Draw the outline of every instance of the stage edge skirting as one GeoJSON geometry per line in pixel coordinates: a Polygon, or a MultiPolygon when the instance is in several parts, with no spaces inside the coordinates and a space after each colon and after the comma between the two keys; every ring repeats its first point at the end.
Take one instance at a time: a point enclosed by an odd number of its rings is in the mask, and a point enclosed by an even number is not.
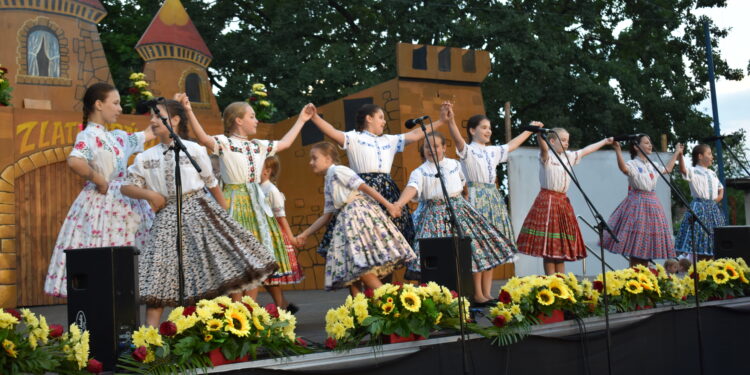
{"type": "MultiPolygon", "coordinates": [[[[625,374],[637,370],[639,375],[652,374],[700,374],[701,356],[705,374],[719,373],[724,370],[739,370],[740,361],[731,358],[734,348],[746,347],[746,340],[750,335],[750,297],[702,303],[701,313],[703,354],[698,354],[695,306],[671,306],[611,315],[613,374],[625,374]]],[[[591,317],[578,322],[574,320],[535,326],[524,340],[508,347],[496,347],[479,335],[469,335],[467,342],[467,360],[470,373],[510,374],[514,373],[533,374],[606,374],[606,347],[604,337],[605,322],[603,317],[591,317]]],[[[449,336],[419,341],[360,348],[345,352],[328,352],[275,359],[269,359],[219,366],[208,372],[243,374],[318,373],[399,374],[414,371],[433,374],[450,374],[462,371],[460,336],[449,336]]],[[[750,363],[741,367],[750,370],[750,363]]]]}

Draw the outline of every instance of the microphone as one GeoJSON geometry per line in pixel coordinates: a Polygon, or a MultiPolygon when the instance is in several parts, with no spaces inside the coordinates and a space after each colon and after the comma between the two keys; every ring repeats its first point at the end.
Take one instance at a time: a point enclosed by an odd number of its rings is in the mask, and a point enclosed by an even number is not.
{"type": "Polygon", "coordinates": [[[524,125],[520,127],[522,131],[527,131],[537,133],[548,133],[552,131],[551,129],[539,127],[539,126],[528,125],[524,125]]]}
{"type": "Polygon", "coordinates": [[[414,127],[418,124],[419,124],[426,119],[430,118],[429,117],[428,115],[423,115],[425,116],[417,117],[419,118],[410,119],[405,122],[405,128],[410,129],[414,127]]]}
{"type": "Polygon", "coordinates": [[[722,140],[730,136],[721,135],[719,136],[713,136],[705,138],[704,138],[700,141],[703,143],[708,143],[713,142],[718,140],[722,140]]]}
{"type": "Polygon", "coordinates": [[[151,108],[155,108],[157,104],[163,103],[165,99],[164,97],[156,97],[149,100],[142,100],[136,104],[136,114],[143,114],[148,113],[151,108]]]}
{"type": "Polygon", "coordinates": [[[647,134],[639,133],[634,133],[636,134],[631,134],[614,136],[613,139],[614,141],[619,142],[637,139],[638,138],[642,136],[644,136],[647,134]]]}

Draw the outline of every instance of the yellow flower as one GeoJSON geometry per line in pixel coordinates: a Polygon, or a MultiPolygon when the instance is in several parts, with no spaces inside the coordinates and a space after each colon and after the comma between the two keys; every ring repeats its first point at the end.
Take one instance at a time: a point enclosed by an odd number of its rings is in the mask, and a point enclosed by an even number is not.
{"type": "Polygon", "coordinates": [[[252,85],[252,90],[255,91],[265,91],[265,85],[260,83],[257,83],[252,85]]]}
{"type": "Polygon", "coordinates": [[[133,82],[133,85],[138,88],[144,88],[148,86],[148,82],[141,80],[133,82]]]}
{"type": "Polygon", "coordinates": [[[643,288],[641,284],[636,280],[631,280],[627,282],[625,286],[627,291],[631,293],[632,294],[638,294],[642,292],[643,288]]]}
{"type": "Polygon", "coordinates": [[[213,338],[214,337],[210,334],[205,334],[204,337],[204,342],[208,342],[212,340],[213,338]]]}
{"type": "Polygon", "coordinates": [[[515,304],[514,304],[510,306],[510,311],[514,316],[517,315],[521,315],[521,309],[519,305],[515,304]]]}
{"type": "Polygon", "coordinates": [[[15,345],[12,341],[5,339],[4,339],[2,343],[3,348],[7,354],[11,357],[15,358],[17,357],[17,353],[15,350],[15,345]]]}
{"type": "Polygon", "coordinates": [[[388,315],[393,311],[394,305],[392,302],[388,302],[388,303],[383,304],[381,308],[384,314],[387,315],[388,315]]]}
{"type": "Polygon", "coordinates": [[[730,279],[734,280],[739,278],[741,276],[740,275],[733,266],[729,265],[728,264],[725,268],[725,270],[729,276],[730,279]]]}
{"type": "Polygon", "coordinates": [[[142,91],[141,94],[145,97],[151,99],[149,98],[153,98],[153,94],[149,91],[142,91]]]}
{"type": "Polygon", "coordinates": [[[258,96],[259,97],[267,97],[268,94],[266,92],[262,91],[254,91],[253,94],[258,96]]]}
{"type": "Polygon", "coordinates": [[[266,107],[270,106],[270,102],[266,100],[262,100],[258,101],[258,103],[260,106],[266,107]]]}
{"type": "Polygon", "coordinates": [[[562,280],[557,277],[552,277],[552,282],[551,280],[548,286],[549,290],[558,298],[564,299],[568,299],[570,294],[568,287],[564,284],[562,280]]]}
{"type": "Polygon", "coordinates": [[[264,330],[265,328],[260,322],[257,315],[253,315],[252,320],[252,322],[255,328],[260,331],[260,330],[264,330]]]}
{"type": "Polygon", "coordinates": [[[400,299],[404,308],[410,311],[414,312],[418,312],[421,307],[421,301],[419,297],[413,292],[402,292],[400,299]]]}
{"type": "Polygon", "coordinates": [[[18,323],[18,319],[16,318],[12,315],[3,311],[4,310],[0,309],[0,329],[4,329],[11,328],[16,324],[18,323]]]}
{"type": "MultiPolygon", "coordinates": [[[[144,346],[148,347],[150,345],[161,346],[163,345],[161,337],[158,332],[156,328],[152,327],[141,326],[139,329],[132,334],[132,338],[133,344],[137,347],[144,346]]],[[[75,335],[74,327],[77,332],[79,332],[78,327],[72,324],[70,330],[71,334],[75,335]]],[[[78,340],[73,339],[74,342],[78,340]]]]}
{"type": "Polygon", "coordinates": [[[223,321],[222,321],[218,319],[210,319],[206,324],[207,330],[210,331],[217,331],[221,329],[223,325],[223,321]]]}
{"type": "MultiPolygon", "coordinates": [[[[250,331],[249,323],[246,315],[240,310],[235,308],[231,308],[226,311],[225,316],[225,321],[226,323],[225,330],[239,337],[244,337],[248,335],[250,331]]],[[[253,318],[255,322],[255,315],[253,318]]]]}
{"type": "Polygon", "coordinates": [[[553,293],[549,290],[547,289],[543,289],[537,293],[537,300],[540,304],[545,305],[550,305],[555,302],[555,297],[553,293]]]}
{"type": "Polygon", "coordinates": [[[712,277],[715,283],[718,284],[724,284],[728,281],[730,276],[729,275],[725,270],[717,270],[713,272],[712,277]]]}
{"type": "Polygon", "coordinates": [[[139,73],[134,73],[136,72],[132,73],[129,77],[130,80],[138,80],[139,78],[139,73]]]}
{"type": "Polygon", "coordinates": [[[443,315],[442,312],[439,312],[437,317],[434,323],[436,325],[438,325],[440,322],[443,315]]]}

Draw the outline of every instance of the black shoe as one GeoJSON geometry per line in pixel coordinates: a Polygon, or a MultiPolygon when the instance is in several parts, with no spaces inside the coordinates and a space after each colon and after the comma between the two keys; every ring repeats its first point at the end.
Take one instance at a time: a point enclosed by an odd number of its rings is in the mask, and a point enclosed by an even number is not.
{"type": "Polygon", "coordinates": [[[481,302],[473,301],[471,302],[470,307],[475,308],[482,308],[492,306],[495,304],[491,303],[493,302],[488,300],[488,301],[481,302]]]}
{"type": "Polygon", "coordinates": [[[295,313],[299,311],[299,308],[295,305],[291,303],[289,303],[286,309],[286,310],[292,314],[297,314],[295,313]]]}

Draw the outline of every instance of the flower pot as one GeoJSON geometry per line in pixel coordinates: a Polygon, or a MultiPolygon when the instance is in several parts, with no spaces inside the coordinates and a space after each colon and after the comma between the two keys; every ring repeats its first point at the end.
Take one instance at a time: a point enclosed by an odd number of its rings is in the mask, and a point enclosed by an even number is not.
{"type": "Polygon", "coordinates": [[[560,322],[564,321],[564,315],[562,310],[556,309],[552,311],[550,315],[547,315],[543,313],[540,313],[537,317],[539,320],[541,324],[548,324],[560,322]]]}
{"type": "Polygon", "coordinates": [[[221,351],[221,348],[216,348],[207,353],[214,367],[215,366],[227,364],[236,363],[249,361],[249,354],[242,357],[238,358],[234,360],[230,360],[226,359],[221,351]]]}
{"type": "Polygon", "coordinates": [[[424,340],[426,339],[422,336],[417,335],[413,334],[413,333],[406,337],[402,337],[394,333],[391,334],[386,336],[384,336],[384,342],[387,343],[394,343],[407,342],[424,340]]]}

